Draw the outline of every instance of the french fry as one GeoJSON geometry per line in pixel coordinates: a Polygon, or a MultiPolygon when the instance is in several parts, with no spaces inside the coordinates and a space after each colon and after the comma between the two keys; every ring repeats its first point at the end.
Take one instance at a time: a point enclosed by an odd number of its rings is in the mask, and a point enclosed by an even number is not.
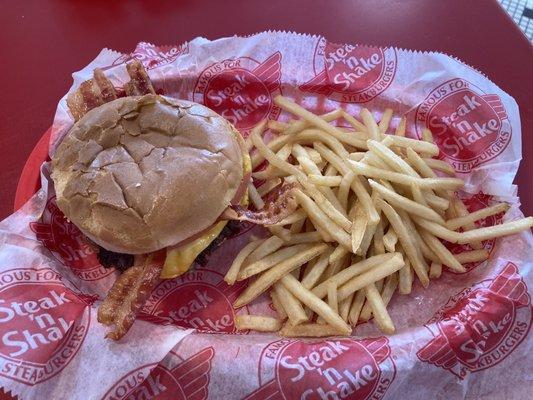
{"type": "Polygon", "coordinates": [[[261,259],[276,251],[284,245],[284,241],[276,236],[272,236],[262,242],[258,247],[254,249],[252,253],[250,253],[246,259],[247,263],[252,263],[261,259]]]}
{"type": "Polygon", "coordinates": [[[392,258],[389,262],[377,266],[372,269],[354,277],[338,288],[337,294],[339,301],[342,301],[352,293],[368,285],[386,277],[387,276],[397,271],[404,266],[404,261],[394,263],[392,258]]]}
{"type": "Polygon", "coordinates": [[[328,217],[309,197],[300,190],[296,190],[295,195],[300,205],[306,210],[309,215],[312,215],[316,219],[312,222],[315,222],[325,231],[339,243],[348,248],[351,248],[351,238],[344,230],[328,217]]]}
{"type": "Polygon", "coordinates": [[[267,128],[277,132],[281,132],[288,128],[289,125],[285,122],[282,122],[274,120],[268,120],[267,123],[267,128]]]}
{"type": "Polygon", "coordinates": [[[384,110],[384,111],[380,121],[378,124],[379,129],[381,134],[384,135],[388,129],[392,118],[393,113],[393,109],[388,108],[384,110]]]}
{"type": "Polygon", "coordinates": [[[284,309],[282,304],[274,290],[270,291],[270,298],[271,296],[272,303],[278,315],[278,319],[282,320],[283,321],[287,318],[287,314],[284,309]]]}
{"type": "Polygon", "coordinates": [[[337,286],[333,281],[329,281],[327,285],[327,302],[329,306],[334,312],[338,314],[339,313],[339,309],[337,295],[337,286]]]}
{"type": "Polygon", "coordinates": [[[363,307],[366,297],[365,291],[363,289],[355,292],[354,297],[349,313],[348,317],[348,321],[352,326],[356,326],[359,320],[360,313],[363,307]]]}
{"type": "Polygon", "coordinates": [[[245,259],[266,240],[257,240],[249,243],[240,251],[233,261],[224,278],[224,281],[230,285],[233,285],[237,279],[242,265],[245,259]]]}
{"type": "Polygon", "coordinates": [[[460,234],[434,222],[415,216],[412,216],[412,220],[418,225],[422,228],[429,232],[433,235],[437,237],[448,241],[452,243],[457,243],[458,238],[460,234]]]}
{"type": "MultiPolygon", "coordinates": [[[[286,129],[283,133],[287,135],[292,135],[308,127],[313,126],[313,124],[308,121],[304,119],[296,121],[291,126],[286,129]]],[[[342,109],[337,109],[321,115],[318,117],[322,119],[326,122],[331,122],[341,117],[342,117],[342,109]]]]}
{"type": "MultiPolygon", "coordinates": [[[[389,228],[387,232],[383,237],[383,243],[385,247],[385,249],[389,252],[395,252],[396,244],[398,240],[398,238],[394,229],[391,225],[389,228]]],[[[352,221],[352,225],[353,227],[353,223],[352,221]]]]}
{"type": "MultiPolygon", "coordinates": [[[[329,279],[312,289],[312,292],[320,298],[326,297],[327,291],[327,286],[328,282],[334,282],[339,287],[341,287],[355,277],[376,270],[381,267],[384,272],[390,269],[399,269],[405,264],[400,253],[387,253],[389,254],[378,255],[370,257],[353,264],[329,278],[329,279]]],[[[338,299],[342,301],[345,297],[338,299]]]]}
{"type": "MultiPolygon", "coordinates": [[[[372,309],[371,304],[367,301],[365,301],[365,303],[360,313],[359,317],[359,321],[365,322],[369,320],[371,318],[372,314],[372,309]]],[[[384,279],[381,280],[374,283],[374,284],[379,293],[381,291],[384,283],[384,279]]]]}
{"type": "MultiPolygon", "coordinates": [[[[278,136],[270,141],[266,146],[273,152],[279,151],[285,144],[289,142],[290,138],[289,136],[278,136]]],[[[252,164],[252,167],[254,170],[261,164],[265,161],[265,159],[260,152],[255,152],[250,156],[252,164]]],[[[252,130],[260,133],[264,131],[264,124],[259,123],[256,127],[252,130]]],[[[250,135],[248,139],[251,139],[250,135]]]]}
{"type": "Polygon", "coordinates": [[[267,229],[274,235],[278,237],[284,241],[285,242],[289,241],[291,238],[291,231],[280,226],[275,226],[271,225],[273,226],[267,226],[267,229]]]}
{"type": "Polygon", "coordinates": [[[284,245],[290,245],[306,243],[310,243],[319,242],[321,239],[319,232],[315,231],[311,231],[313,232],[304,232],[296,234],[291,235],[291,239],[287,241],[284,245]]]}
{"type": "Polygon", "coordinates": [[[355,214],[354,218],[352,222],[352,230],[351,234],[352,252],[357,254],[367,229],[368,222],[368,218],[366,213],[361,206],[357,206],[355,210],[355,214]]]}
{"type": "Polygon", "coordinates": [[[365,125],[343,110],[342,111],[342,117],[356,130],[360,132],[366,132],[367,129],[365,125]]]}
{"type": "Polygon", "coordinates": [[[354,296],[355,298],[355,293],[353,293],[345,299],[339,303],[339,314],[344,321],[348,323],[348,319],[349,313],[354,296]]]}
{"type": "Polygon", "coordinates": [[[406,253],[417,276],[424,287],[427,287],[429,283],[429,279],[427,273],[427,265],[423,258],[419,254],[413,241],[412,233],[408,232],[399,214],[386,202],[380,199],[378,200],[381,209],[387,218],[397,234],[400,242],[406,253]]]}
{"type": "Polygon", "coordinates": [[[351,171],[342,177],[340,182],[337,196],[340,203],[344,210],[346,210],[348,206],[348,199],[350,188],[354,178],[355,174],[351,171]]]}
{"type": "Polygon", "coordinates": [[[374,118],[368,109],[364,108],[363,108],[360,113],[360,117],[362,120],[366,128],[370,138],[377,140],[381,139],[381,134],[378,126],[374,118]]]}
{"type": "Polygon", "coordinates": [[[342,333],[347,335],[351,333],[351,329],[334,310],[333,310],[323,301],[306,288],[295,278],[289,274],[284,276],[281,280],[285,287],[297,298],[308,307],[321,317],[329,324],[337,328],[342,333]]]}
{"type": "Polygon", "coordinates": [[[405,264],[398,272],[399,284],[398,283],[399,289],[399,294],[410,294],[412,290],[413,275],[410,260],[406,257],[404,258],[405,264]]]}
{"type": "Polygon", "coordinates": [[[456,260],[460,263],[463,264],[474,262],[477,262],[484,261],[488,258],[489,254],[489,252],[485,249],[478,249],[480,250],[475,250],[467,251],[457,254],[454,255],[456,260]]]}
{"type": "MultiPolygon", "coordinates": [[[[372,153],[376,154],[391,168],[397,172],[410,176],[415,177],[419,177],[418,173],[404,160],[390,149],[383,143],[373,140],[368,140],[367,145],[372,153]]],[[[392,138],[395,136],[388,136],[388,138],[392,138]]]]}
{"type": "Polygon", "coordinates": [[[395,146],[405,148],[412,148],[415,152],[419,153],[428,154],[431,156],[437,156],[439,153],[439,148],[434,144],[418,140],[400,136],[394,135],[389,135],[392,139],[392,144],[395,146]]]}
{"type": "MultiPolygon", "coordinates": [[[[393,273],[386,278],[384,283],[382,289],[378,289],[381,293],[381,297],[384,304],[386,308],[393,296],[398,286],[398,273],[393,273]]],[[[372,309],[369,317],[367,320],[371,317],[372,313],[372,309]]],[[[370,308],[370,303],[368,303],[370,308]]],[[[377,288],[377,283],[376,286],[377,288]]]]}
{"type": "Polygon", "coordinates": [[[437,256],[441,260],[442,264],[444,264],[455,271],[461,273],[466,271],[464,267],[461,264],[445,246],[434,236],[429,232],[423,229],[419,232],[424,241],[437,256]]]}
{"type": "Polygon", "coordinates": [[[303,209],[299,209],[281,221],[276,224],[269,226],[283,226],[287,225],[292,224],[299,221],[307,219],[307,215],[303,209]]]}
{"type": "Polygon", "coordinates": [[[254,205],[257,210],[259,210],[263,209],[265,204],[258,192],[253,183],[249,183],[248,186],[248,194],[251,201],[254,205]]]}
{"type": "Polygon", "coordinates": [[[393,323],[386,309],[386,306],[383,301],[373,282],[365,287],[365,292],[367,300],[371,305],[375,320],[375,321],[378,326],[384,333],[388,334],[392,334],[396,331],[393,323]]]}
{"type": "Polygon", "coordinates": [[[440,171],[445,173],[449,175],[455,175],[455,169],[451,165],[446,162],[445,161],[431,158],[423,158],[423,159],[427,166],[429,166],[431,169],[440,171]]]}
{"type": "Polygon", "coordinates": [[[370,246],[376,230],[376,225],[371,225],[367,223],[366,229],[358,249],[355,254],[364,257],[367,255],[368,250],[370,246]]]}
{"type": "Polygon", "coordinates": [[[314,184],[320,186],[336,187],[340,185],[343,178],[344,177],[338,176],[331,176],[313,175],[309,175],[309,181],[314,184]]]}
{"type": "Polygon", "coordinates": [[[287,315],[290,324],[294,325],[298,325],[308,320],[308,318],[301,304],[292,294],[280,281],[279,281],[274,284],[273,288],[275,293],[287,315]]]}
{"type": "Polygon", "coordinates": [[[316,337],[341,336],[345,336],[349,334],[345,330],[341,330],[334,326],[322,324],[314,323],[307,324],[303,324],[295,326],[292,326],[286,323],[279,332],[282,337],[316,337]]]}
{"type": "Polygon", "coordinates": [[[318,127],[338,140],[354,147],[366,149],[366,144],[364,140],[357,137],[356,135],[343,132],[314,114],[310,112],[293,102],[279,95],[274,98],[274,103],[283,109],[301,117],[314,126],[318,127]]]}
{"type": "Polygon", "coordinates": [[[403,115],[395,131],[395,134],[396,136],[405,137],[406,125],[406,117],[404,116],[403,115]]]}
{"type": "Polygon", "coordinates": [[[323,252],[314,264],[307,274],[302,280],[302,285],[307,289],[311,289],[317,284],[327,267],[329,263],[329,258],[334,249],[330,248],[323,252]]]}
{"type": "Polygon", "coordinates": [[[451,230],[455,230],[461,227],[466,226],[472,224],[481,219],[504,212],[505,212],[509,209],[509,205],[505,203],[499,203],[499,204],[481,209],[464,216],[455,218],[450,220],[446,221],[446,227],[451,230]]]}
{"type": "MultiPolygon", "coordinates": [[[[457,198],[452,198],[451,204],[454,210],[457,217],[463,217],[468,216],[469,212],[466,206],[461,199],[457,198]]],[[[470,246],[474,249],[482,249],[483,247],[481,241],[470,242],[470,246]]],[[[463,226],[464,230],[472,230],[476,229],[476,225],[472,222],[463,226]]]]}
{"type": "Polygon", "coordinates": [[[291,241],[294,236],[294,234],[296,234],[301,233],[304,228],[307,218],[307,216],[306,215],[305,219],[301,219],[296,221],[292,224],[290,228],[291,236],[291,241]]]}
{"type": "Polygon", "coordinates": [[[385,254],[385,249],[383,239],[384,234],[383,229],[383,220],[379,220],[381,221],[377,224],[375,232],[373,237],[374,243],[373,243],[375,251],[375,255],[384,254],[385,254]]]}
{"type": "Polygon", "coordinates": [[[442,272],[442,263],[432,262],[430,266],[429,275],[430,278],[432,279],[436,279],[440,277],[442,272]]]}
{"type": "Polygon", "coordinates": [[[490,239],[519,233],[530,229],[533,225],[533,217],[528,217],[517,220],[506,222],[502,224],[488,227],[480,228],[463,232],[458,235],[458,244],[477,242],[490,239]]]}
{"type": "Polygon", "coordinates": [[[317,165],[323,162],[321,155],[315,150],[311,147],[304,147],[304,148],[307,153],[308,158],[317,165]]]}
{"type": "Polygon", "coordinates": [[[328,247],[326,244],[315,244],[309,246],[307,249],[287,259],[266,271],[250,284],[236,300],[234,304],[234,308],[239,308],[247,304],[256,298],[276,282],[288,274],[293,270],[299,267],[320,254],[328,247]]]}
{"type": "Polygon", "coordinates": [[[253,330],[263,332],[275,332],[280,330],[282,326],[282,322],[281,320],[270,317],[255,315],[235,315],[234,322],[237,330],[253,330]]]}
{"type": "Polygon", "coordinates": [[[284,260],[297,254],[301,251],[309,247],[306,243],[293,246],[282,248],[254,262],[249,264],[244,268],[241,271],[238,276],[238,280],[243,280],[260,273],[283,261],[284,260]]]}

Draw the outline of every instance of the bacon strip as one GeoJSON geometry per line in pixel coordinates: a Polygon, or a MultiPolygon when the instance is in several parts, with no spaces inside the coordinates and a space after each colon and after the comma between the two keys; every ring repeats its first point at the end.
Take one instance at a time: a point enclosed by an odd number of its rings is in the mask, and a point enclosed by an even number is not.
{"type": "Polygon", "coordinates": [[[297,185],[293,183],[284,185],[277,189],[271,192],[265,202],[265,208],[261,210],[249,210],[248,208],[238,205],[233,205],[226,209],[220,219],[247,221],[261,225],[270,225],[278,223],[294,212],[297,208],[298,204],[294,194],[294,190],[297,185]]]}
{"type": "Polygon", "coordinates": [[[129,96],[149,94],[155,94],[155,91],[148,75],[142,64],[138,60],[134,60],[126,65],[127,70],[132,80],[126,84],[125,87],[126,94],[129,96]]]}
{"type": "Polygon", "coordinates": [[[68,95],[67,100],[67,105],[71,113],[76,121],[85,115],[88,111],[125,95],[134,95],[155,94],[155,91],[148,75],[142,64],[139,61],[135,60],[125,65],[131,80],[125,84],[125,93],[119,93],[110,80],[105,75],[101,69],[96,68],[93,73],[93,78],[81,83],[79,88],[68,95]]]}
{"type": "Polygon", "coordinates": [[[106,334],[106,338],[110,338],[114,340],[118,340],[126,334],[132,325],[137,314],[143,306],[150,295],[153,288],[157,285],[160,280],[160,274],[162,267],[160,260],[155,260],[151,254],[147,256],[139,256],[136,261],[135,265],[128,269],[119,276],[108,293],[105,299],[98,309],[98,321],[106,325],[114,325],[115,329],[106,334]]]}

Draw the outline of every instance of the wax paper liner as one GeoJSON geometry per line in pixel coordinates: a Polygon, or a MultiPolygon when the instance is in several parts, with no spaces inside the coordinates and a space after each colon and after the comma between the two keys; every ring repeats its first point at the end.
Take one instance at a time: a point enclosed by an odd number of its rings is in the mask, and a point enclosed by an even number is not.
{"type": "MultiPolygon", "coordinates": [[[[0,385],[16,399],[148,399],[242,399],[328,399],[527,398],[531,388],[531,339],[527,336],[532,322],[530,294],[533,238],[529,232],[483,243],[491,254],[488,262],[467,265],[467,272],[459,275],[445,269],[441,278],[431,282],[430,290],[423,290],[417,283],[409,296],[394,295],[389,308],[398,332],[390,337],[380,333],[371,321],[357,326],[352,337],[306,340],[280,338],[276,334],[235,333],[233,317],[240,313],[275,315],[266,295],[248,306],[234,311],[231,304],[247,283],[229,287],[221,280],[232,259],[252,234],[263,234],[260,229],[244,223],[227,238],[217,250],[197,262],[191,271],[178,279],[163,281],[153,292],[134,327],[120,343],[103,339],[105,329],[95,319],[97,306],[118,274],[102,267],[78,230],[64,218],[56,205],[47,163],[42,166],[42,188],[23,208],[0,223],[0,385]]],[[[520,124],[517,103],[478,71],[445,54],[332,43],[322,37],[283,32],[266,32],[252,36],[227,38],[211,41],[201,37],[177,46],[157,46],[141,42],[130,56],[104,49],[91,64],[75,74],[72,90],[91,76],[93,67],[101,66],[118,87],[127,81],[124,63],[133,58],[143,61],[158,93],[204,103],[231,121],[244,135],[263,118],[286,120],[290,117],[273,104],[272,97],[282,93],[315,112],[324,112],[340,107],[355,115],[365,106],[379,119],[386,106],[395,111],[391,130],[397,126],[400,116],[406,114],[410,136],[420,136],[423,127],[430,127],[441,150],[439,157],[452,163],[467,184],[460,194],[471,211],[504,200],[513,204],[509,212],[479,221],[482,226],[522,217],[513,181],[521,157],[520,124]]],[[[50,150],[51,154],[73,122],[65,106],[65,96],[59,103],[54,122],[50,150]]],[[[468,246],[450,246],[456,254],[468,246]]]]}

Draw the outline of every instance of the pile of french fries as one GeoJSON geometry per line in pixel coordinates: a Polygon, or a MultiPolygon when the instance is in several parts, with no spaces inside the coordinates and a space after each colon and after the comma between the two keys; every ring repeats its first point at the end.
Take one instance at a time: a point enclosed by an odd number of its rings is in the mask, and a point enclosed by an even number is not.
{"type": "Polygon", "coordinates": [[[367,109],[362,109],[358,119],[340,109],[318,116],[308,111],[285,97],[277,96],[274,103],[299,118],[286,123],[274,121],[263,122],[253,130],[248,140],[257,151],[251,155],[254,169],[267,161],[267,167],[252,174],[254,179],[265,180],[260,187],[249,186],[250,197],[256,208],[264,208],[263,198],[272,190],[283,183],[296,183],[295,195],[299,208],[279,223],[269,226],[271,237],[253,240],[240,251],[224,278],[228,285],[251,277],[249,285],[235,301],[235,309],[248,304],[269,289],[278,318],[255,315],[236,316],[236,325],[239,330],[279,331],[282,336],[315,336],[350,335],[356,324],[373,318],[378,327],[386,334],[394,333],[395,327],[386,308],[394,293],[410,294],[415,276],[425,288],[431,279],[440,277],[443,265],[457,272],[465,272],[463,264],[485,260],[489,254],[482,248],[482,241],[523,231],[533,226],[533,217],[526,218],[490,227],[476,228],[475,222],[492,215],[504,213],[509,205],[502,203],[471,213],[453,192],[463,186],[463,181],[453,176],[455,170],[447,163],[434,157],[440,153],[429,130],[424,130],[423,141],[406,137],[406,119],[402,118],[392,135],[388,132],[393,113],[387,108],[378,123],[367,109]],[[470,244],[472,250],[455,255],[446,248],[441,239],[453,243],[470,244]],[[278,135],[266,145],[262,134],[268,128],[278,135]],[[330,123],[343,118],[353,128],[349,129],[337,127],[330,123]]]}

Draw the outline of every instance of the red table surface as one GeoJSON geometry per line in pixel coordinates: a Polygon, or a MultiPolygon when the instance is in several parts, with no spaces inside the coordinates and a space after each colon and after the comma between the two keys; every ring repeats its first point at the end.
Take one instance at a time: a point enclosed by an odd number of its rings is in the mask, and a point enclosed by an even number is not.
{"type": "Polygon", "coordinates": [[[51,124],[58,100],[71,86],[71,73],[86,65],[105,47],[125,52],[131,51],[140,40],[160,44],[175,44],[200,36],[212,39],[236,34],[245,35],[265,30],[290,30],[325,35],[330,41],[441,51],[455,56],[483,72],[492,80],[516,99],[520,107],[524,158],[516,181],[525,214],[533,214],[533,191],[527,181],[532,178],[533,160],[527,158],[533,145],[533,113],[531,97],[533,82],[530,75],[533,70],[533,53],[531,45],[495,0],[379,0],[293,1],[287,0],[249,1],[106,1],[74,2],[65,0],[45,1],[27,1],[3,0],[0,9],[0,86],[2,94],[0,113],[0,220],[11,213],[18,180],[25,162],[33,148],[51,124]]]}

